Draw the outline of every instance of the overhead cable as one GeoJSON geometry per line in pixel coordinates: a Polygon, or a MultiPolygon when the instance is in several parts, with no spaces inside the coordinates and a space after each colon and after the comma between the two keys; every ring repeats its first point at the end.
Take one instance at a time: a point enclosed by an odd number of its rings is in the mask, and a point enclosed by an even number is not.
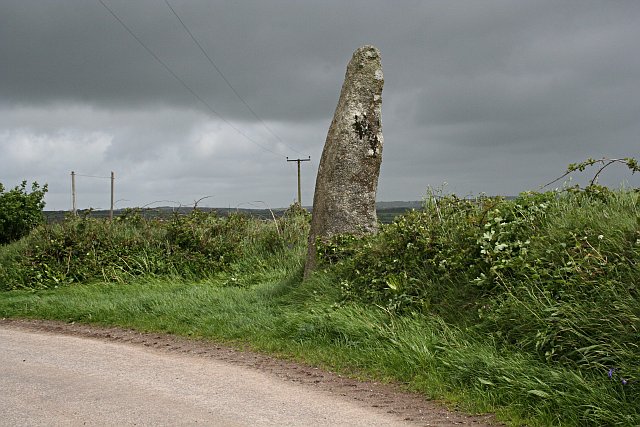
{"type": "Polygon", "coordinates": [[[163,61],[131,30],[115,12],[105,4],[103,0],[97,0],[120,24],[160,65],[200,102],[212,113],[247,140],[258,147],[279,157],[283,157],[282,155],[259,143],[245,133],[231,122],[225,118],[219,113],[207,102],[201,97],[182,79],[163,61]]]}
{"type": "Polygon", "coordinates": [[[85,174],[75,173],[75,176],[88,177],[92,178],[105,179],[111,179],[111,177],[103,176],[98,176],[85,174]]]}
{"type": "Polygon", "coordinates": [[[195,44],[206,58],[211,65],[217,72],[228,86],[242,103],[263,126],[271,135],[288,148],[297,153],[301,154],[299,151],[287,144],[275,133],[271,129],[238,92],[233,86],[203,47],[182,19],[171,5],[168,0],[164,0],[166,4],[195,44]]]}

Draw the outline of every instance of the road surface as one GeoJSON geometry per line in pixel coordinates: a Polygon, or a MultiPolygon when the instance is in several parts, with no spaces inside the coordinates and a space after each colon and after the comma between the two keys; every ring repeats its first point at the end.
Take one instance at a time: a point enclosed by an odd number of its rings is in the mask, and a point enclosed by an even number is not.
{"type": "Polygon", "coordinates": [[[138,344],[58,333],[2,322],[0,326],[0,426],[69,426],[84,425],[107,426],[160,425],[263,426],[381,426],[424,425],[483,425],[481,421],[459,414],[436,413],[416,418],[369,400],[295,381],[295,376],[279,375],[245,364],[189,352],[172,351],[138,344]]]}

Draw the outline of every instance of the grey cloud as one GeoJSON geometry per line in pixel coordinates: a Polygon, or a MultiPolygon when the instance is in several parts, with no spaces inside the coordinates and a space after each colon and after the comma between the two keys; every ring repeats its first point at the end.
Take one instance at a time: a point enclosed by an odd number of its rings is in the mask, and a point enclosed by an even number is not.
{"type": "MultiPolygon", "coordinates": [[[[282,0],[229,2],[197,0],[169,0],[238,92],[287,145],[266,131],[207,62],[163,1],[104,0],[156,54],[200,96],[235,127],[276,155],[254,145],[195,99],[142,48],[97,1],[63,0],[7,0],[0,2],[0,180],[4,183],[34,177],[51,183],[51,205],[67,206],[68,172],[80,164],[99,171],[117,170],[118,190],[130,200],[195,198],[216,192],[213,202],[228,205],[263,198],[278,206],[289,203],[295,193],[294,172],[283,156],[310,155],[317,161],[337,101],[347,61],[355,48],[369,42],[381,49],[385,80],[383,97],[384,157],[379,193],[382,200],[422,197],[427,186],[446,182],[457,192],[519,193],[556,176],[571,162],[598,156],[638,156],[640,121],[639,1],[546,0],[533,2],[493,1],[399,1],[305,2],[282,0]]],[[[317,163],[303,167],[303,196],[310,202],[317,163]]],[[[616,169],[606,176],[614,184],[628,176],[616,169]]],[[[87,191],[102,184],[85,181],[87,191]]],[[[97,189],[94,202],[104,204],[97,189]]]]}

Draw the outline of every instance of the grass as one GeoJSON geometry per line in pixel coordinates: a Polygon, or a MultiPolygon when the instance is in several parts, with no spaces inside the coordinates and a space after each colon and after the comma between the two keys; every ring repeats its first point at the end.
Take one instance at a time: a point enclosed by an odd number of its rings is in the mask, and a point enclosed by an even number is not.
{"type": "Polygon", "coordinates": [[[473,412],[495,411],[501,420],[532,425],[585,425],[586,418],[594,425],[634,425],[639,414],[619,414],[620,408],[631,403],[625,400],[623,388],[607,379],[581,375],[568,368],[548,366],[520,352],[504,352],[493,342],[448,325],[437,318],[422,316],[398,317],[382,309],[355,304],[335,305],[337,294],[326,277],[317,277],[302,287],[282,276],[248,288],[224,286],[225,276],[194,283],[179,278],[141,279],[127,285],[96,283],[51,290],[7,292],[0,299],[0,315],[6,317],[39,318],[107,325],[221,341],[295,359],[357,377],[399,382],[431,398],[447,399],[461,409],[473,412]]]}
{"type": "MultiPolygon", "coordinates": [[[[495,412],[499,419],[514,425],[616,425],[631,426],[640,424],[637,376],[638,313],[640,309],[637,296],[639,248],[638,196],[631,192],[608,195],[605,201],[584,196],[527,196],[515,201],[486,200],[476,205],[453,199],[404,216],[372,238],[359,239],[336,246],[330,262],[307,282],[301,280],[305,248],[303,222],[242,223],[241,254],[224,268],[199,276],[146,274],[123,276],[117,281],[93,280],[54,287],[53,282],[41,289],[17,289],[0,293],[0,316],[50,319],[109,325],[224,342],[302,361],[357,377],[397,382],[430,398],[444,399],[457,408],[471,412],[495,412]],[[458,245],[472,245],[466,252],[455,250],[458,245]],[[450,265],[440,271],[443,259],[450,265]]],[[[28,248],[24,241],[0,249],[0,265],[10,279],[11,267],[28,248]]],[[[193,220],[177,224],[193,231],[193,220]]]]}

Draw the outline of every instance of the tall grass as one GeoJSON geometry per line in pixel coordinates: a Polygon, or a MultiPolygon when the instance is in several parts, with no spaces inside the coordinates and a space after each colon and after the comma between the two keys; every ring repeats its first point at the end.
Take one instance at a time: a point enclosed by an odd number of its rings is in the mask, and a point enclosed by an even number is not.
{"type": "Polygon", "coordinates": [[[429,202],[425,210],[408,214],[382,230],[377,236],[360,238],[346,244],[331,242],[320,252],[331,254],[327,260],[336,264],[346,300],[378,304],[400,313],[414,312],[435,314],[456,325],[473,327],[491,336],[503,345],[522,349],[552,364],[563,364],[597,372],[608,372],[611,368],[628,380],[640,380],[638,353],[640,314],[638,287],[640,280],[640,209],[639,194],[634,192],[612,192],[597,197],[585,192],[562,194],[524,194],[515,200],[488,199],[472,202],[451,197],[429,202]],[[342,249],[347,252],[343,259],[336,255],[342,249]]]}

